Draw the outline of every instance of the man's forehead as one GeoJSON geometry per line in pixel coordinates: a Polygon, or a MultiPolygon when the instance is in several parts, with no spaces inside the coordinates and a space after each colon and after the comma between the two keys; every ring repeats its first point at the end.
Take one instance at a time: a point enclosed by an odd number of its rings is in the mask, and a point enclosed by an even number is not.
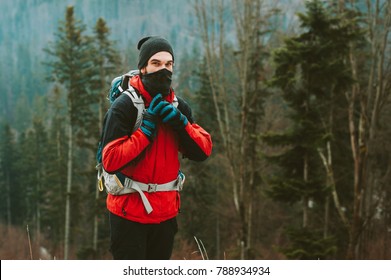
{"type": "Polygon", "coordinates": [[[149,59],[150,61],[154,60],[165,61],[171,61],[173,60],[172,55],[168,52],[164,51],[160,51],[162,52],[159,52],[155,54],[149,59]]]}

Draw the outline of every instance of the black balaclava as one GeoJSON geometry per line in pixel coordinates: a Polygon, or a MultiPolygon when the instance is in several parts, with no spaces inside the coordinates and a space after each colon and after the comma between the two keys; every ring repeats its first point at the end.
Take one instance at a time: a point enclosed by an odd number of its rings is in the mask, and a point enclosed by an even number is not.
{"type": "MultiPolygon", "coordinates": [[[[138,68],[141,69],[147,66],[149,59],[155,54],[162,51],[170,52],[174,61],[174,56],[172,47],[167,40],[161,37],[155,36],[149,36],[151,37],[146,37],[140,40],[137,47],[140,51],[139,55],[138,68]]],[[[141,74],[141,79],[145,87],[149,94],[153,97],[160,92],[163,96],[169,95],[171,85],[172,77],[172,72],[167,69],[163,69],[152,73],[141,74]]]]}
{"type": "Polygon", "coordinates": [[[152,97],[153,97],[160,93],[164,96],[167,96],[170,92],[172,77],[172,72],[165,68],[155,72],[144,74],[141,75],[141,79],[143,84],[145,88],[152,97]]]}

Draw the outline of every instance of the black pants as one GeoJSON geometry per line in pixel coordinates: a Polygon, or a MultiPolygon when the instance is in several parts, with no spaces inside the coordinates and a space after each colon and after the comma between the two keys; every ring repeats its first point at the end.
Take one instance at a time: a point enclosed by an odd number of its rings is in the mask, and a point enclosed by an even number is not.
{"type": "Polygon", "coordinates": [[[111,252],[115,260],[166,260],[170,259],[173,249],[174,237],[178,230],[176,218],[168,220],[159,224],[143,224],[131,221],[110,213],[109,214],[111,237],[111,252]]]}

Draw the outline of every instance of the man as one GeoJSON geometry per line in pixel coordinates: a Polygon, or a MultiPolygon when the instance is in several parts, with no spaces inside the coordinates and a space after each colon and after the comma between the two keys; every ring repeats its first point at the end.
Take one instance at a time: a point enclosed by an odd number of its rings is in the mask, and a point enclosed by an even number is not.
{"type": "Polygon", "coordinates": [[[132,77],[129,83],[143,99],[146,108],[140,128],[132,133],[137,117],[137,110],[131,99],[125,93],[117,98],[106,115],[103,133],[103,142],[102,163],[105,170],[109,173],[115,173],[119,172],[129,178],[134,186],[143,186],[143,191],[120,195],[107,194],[107,207],[109,211],[111,236],[111,251],[114,259],[170,259],[173,247],[174,237],[178,229],[176,219],[180,206],[180,196],[176,185],[184,176],[179,172],[180,167],[178,151],[185,157],[197,161],[202,161],[210,156],[212,148],[211,136],[200,126],[194,122],[190,107],[183,99],[176,97],[171,86],[172,74],[174,66],[174,52],[169,42],[161,37],[153,36],[141,39],[138,44],[139,54],[138,68],[141,73],[132,77]]]}

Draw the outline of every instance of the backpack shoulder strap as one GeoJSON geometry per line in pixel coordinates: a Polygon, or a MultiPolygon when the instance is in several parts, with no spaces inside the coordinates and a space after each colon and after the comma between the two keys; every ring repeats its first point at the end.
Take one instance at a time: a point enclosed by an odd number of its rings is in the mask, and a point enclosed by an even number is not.
{"type": "MultiPolygon", "coordinates": [[[[144,100],[142,99],[141,95],[138,94],[132,86],[128,86],[130,87],[122,93],[125,93],[131,99],[134,105],[138,111],[137,116],[137,117],[132,133],[136,131],[141,125],[142,120],[143,116],[143,112],[145,108],[144,100]]],[[[178,107],[179,101],[178,103],[178,98],[174,95],[173,104],[176,107],[178,107]]]]}
{"type": "Polygon", "coordinates": [[[136,131],[141,125],[143,114],[142,114],[144,110],[145,106],[144,102],[141,96],[141,95],[138,94],[133,87],[129,86],[129,88],[122,93],[124,93],[131,99],[133,103],[137,110],[137,116],[136,120],[132,133],[136,131]]]}
{"type": "Polygon", "coordinates": [[[173,101],[173,106],[177,108],[179,104],[177,96],[175,94],[173,101]]]}

